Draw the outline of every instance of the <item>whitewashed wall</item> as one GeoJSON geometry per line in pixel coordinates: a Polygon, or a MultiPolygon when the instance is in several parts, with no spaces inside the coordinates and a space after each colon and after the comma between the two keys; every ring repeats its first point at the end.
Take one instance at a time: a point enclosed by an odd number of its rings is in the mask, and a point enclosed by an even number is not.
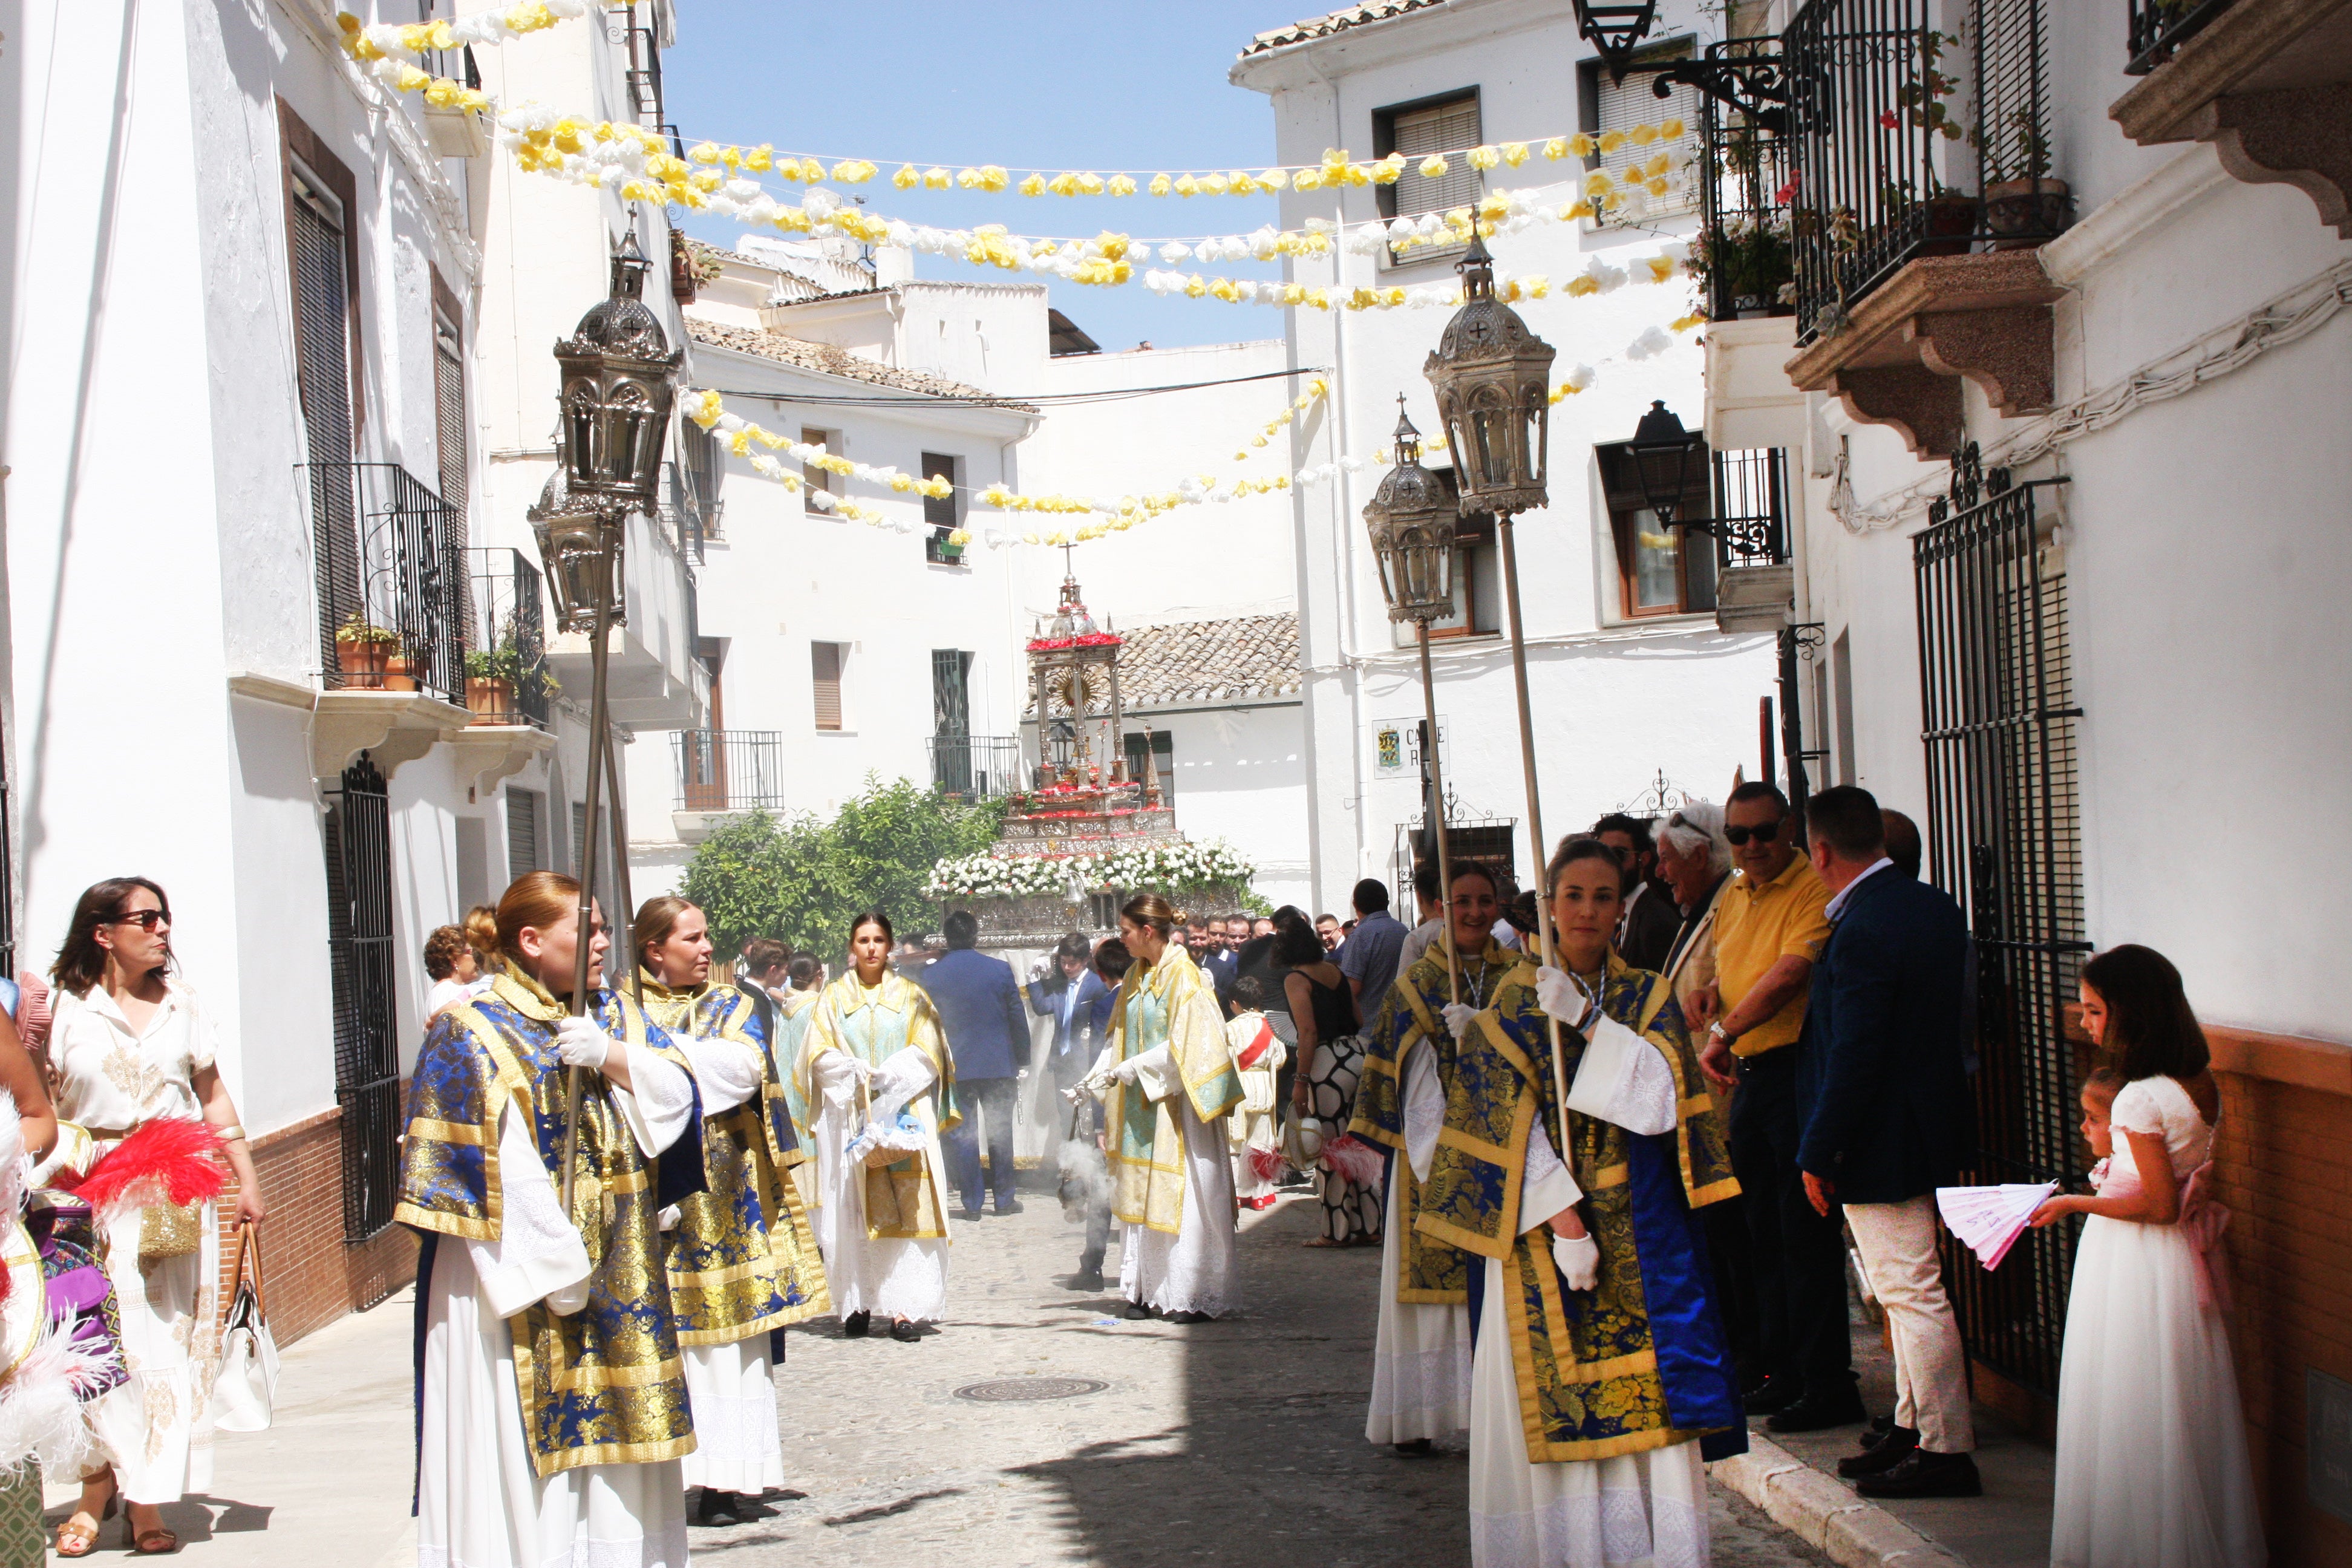
{"type": "MultiPolygon", "coordinates": [[[[1551,409],[1549,509],[1519,519],[1517,546],[1546,831],[1553,837],[1638,795],[1662,770],[1674,784],[1718,798],[1738,764],[1756,772],[1757,703],[1776,679],[1769,637],[1718,634],[1709,615],[1623,621],[1616,605],[1617,569],[1591,447],[1628,438],[1652,398],[1663,399],[1695,427],[1700,412],[1699,349],[1686,337],[1659,357],[1628,362],[1627,345],[1690,309],[1689,284],[1630,284],[1612,293],[1573,300],[1557,287],[1597,256],[1622,267],[1692,230],[1687,216],[1641,232],[1551,224],[1490,242],[1502,278],[1544,273],[1557,285],[1550,297],[1517,307],[1530,328],[1559,349],[1555,383],[1580,361],[1599,367],[1595,387],[1551,409]]],[[[1575,130],[1577,63],[1588,56],[1568,8],[1525,0],[1479,0],[1404,16],[1240,63],[1234,79],[1271,95],[1280,163],[1315,162],[1328,146],[1370,155],[1373,110],[1476,86],[1486,141],[1535,140],[1575,130]]],[[[1309,725],[1314,879],[1319,901],[1336,907],[1360,876],[1386,875],[1397,821],[1417,815],[1413,785],[1375,780],[1370,743],[1378,721],[1419,713],[1416,667],[1395,644],[1360,518],[1381,477],[1377,469],[1299,492],[1295,510],[1309,725]]],[[[1294,359],[1338,367],[1338,406],[1297,433],[1291,459],[1302,467],[1387,449],[1400,393],[1424,434],[1439,428],[1423,365],[1447,320],[1442,310],[1286,313],[1294,359]]],[[[1454,795],[1468,810],[1526,819],[1512,687],[1502,638],[1441,645],[1437,680],[1454,795]]],[[[1449,263],[1376,268],[1374,258],[1341,255],[1293,262],[1293,279],[1323,287],[1451,285],[1449,263]]],[[[1330,193],[1283,197],[1285,226],[1335,211],[1330,193]]],[[[1568,163],[1497,172],[1490,185],[1528,186],[1572,168],[1568,163]]],[[[1667,5],[1657,29],[1661,37],[1702,27],[1697,7],[1667,5]]],[[[1372,192],[1349,191],[1339,210],[1351,222],[1375,216],[1372,192]]],[[[1519,873],[1531,874],[1522,828],[1519,873]]]]}

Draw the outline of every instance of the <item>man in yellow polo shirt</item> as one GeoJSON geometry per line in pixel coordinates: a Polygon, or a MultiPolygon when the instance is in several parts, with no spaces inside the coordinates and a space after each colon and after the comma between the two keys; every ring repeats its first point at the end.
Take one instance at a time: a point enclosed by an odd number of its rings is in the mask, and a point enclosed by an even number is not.
{"type": "Polygon", "coordinates": [[[1784,795],[1769,783],[1752,782],[1734,791],[1726,805],[1725,830],[1738,867],[1716,916],[1717,985],[1701,1005],[1712,1019],[1701,1065],[1717,1083],[1736,1084],[1730,1114],[1730,1152],[1751,1237],[1765,1380],[1746,1392],[1746,1407],[1777,1431],[1804,1433],[1865,1419],[1851,1363],[1843,1239],[1839,1220],[1816,1212],[1805,1193],[1796,1160],[1801,1130],[1796,1090],[1796,1042],[1803,1026],[1811,973],[1829,935],[1828,890],[1799,847],[1799,827],[1784,795]]]}

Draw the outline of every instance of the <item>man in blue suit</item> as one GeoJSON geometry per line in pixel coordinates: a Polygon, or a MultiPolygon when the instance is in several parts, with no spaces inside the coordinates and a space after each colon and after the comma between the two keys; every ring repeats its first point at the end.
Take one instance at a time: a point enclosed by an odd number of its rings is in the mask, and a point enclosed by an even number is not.
{"type": "Polygon", "coordinates": [[[982,1188],[979,1149],[980,1121],[983,1114],[987,1124],[988,1183],[998,1215],[1021,1212],[1015,1193],[1014,1144],[1018,1082],[1028,1068],[1032,1049],[1027,1016],[1010,964],[975,951],[978,920],[968,910],[956,910],[943,921],[948,950],[918,977],[940,1014],[956,1073],[955,1096],[963,1121],[942,1137],[950,1175],[963,1197],[962,1219],[981,1218],[982,1188]]]}
{"type": "Polygon", "coordinates": [[[1034,1013],[1055,1019],[1055,1031],[1047,1065],[1057,1093],[1066,1094],[1091,1068],[1106,1036],[1112,994],[1091,966],[1091,946],[1083,933],[1070,932],[1058,942],[1052,961],[1055,972],[1030,982],[1025,990],[1034,1013]]]}
{"type": "Polygon", "coordinates": [[[1796,1159],[1807,1197],[1824,1216],[1839,1203],[1875,1296],[1886,1309],[1897,1377],[1895,1428],[1839,1466],[1865,1496],[1969,1497],[1980,1495],[1964,1351],[1940,1274],[1934,1190],[1952,1184],[1975,1146],[1971,1090],[1964,1066],[1969,938],[1963,912],[1947,893],[1903,874],[1887,855],[1884,817],[1873,795],[1851,785],[1814,795],[1804,806],[1813,867],[1830,891],[1831,934],[1812,975],[1810,1006],[1799,1042],[1797,1092],[1802,1132],[1796,1159]]]}

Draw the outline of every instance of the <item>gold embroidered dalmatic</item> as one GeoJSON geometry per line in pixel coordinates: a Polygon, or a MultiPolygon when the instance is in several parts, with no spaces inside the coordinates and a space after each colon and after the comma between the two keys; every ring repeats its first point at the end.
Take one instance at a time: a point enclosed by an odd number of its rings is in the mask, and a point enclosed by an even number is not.
{"type": "MultiPolygon", "coordinates": [[[[683,1457],[695,1447],[667,1275],[661,1258],[653,1162],[647,1161],[600,1076],[592,1074],[582,1104],[572,1214],[591,1263],[589,1300],[579,1312],[558,1316],[541,1300],[509,1320],[520,1405],[537,1475],[596,1465],[649,1463],[683,1457]]],[[[445,1010],[427,1032],[411,1083],[395,1220],[437,1236],[494,1243],[500,1237],[499,1121],[509,1100],[528,1116],[541,1158],[562,1192],[567,1074],[557,1055],[554,1036],[568,1009],[530,978],[501,971],[487,993],[445,1010]]],[[[686,1059],[634,1005],[610,990],[597,992],[593,1017],[615,1042],[646,1047],[689,1073],[686,1059]]]]}
{"type": "MultiPolygon", "coordinates": [[[[1242,1102],[1243,1090],[1220,1018],[1213,986],[1181,945],[1171,942],[1156,964],[1136,960],[1124,975],[1114,999],[1108,1055],[1113,1062],[1126,1061],[1166,1045],[1184,1095],[1202,1121],[1213,1121],[1242,1102]]],[[[1138,1085],[1113,1084],[1107,1098],[1108,1159],[1115,1183],[1113,1214],[1118,1221],[1172,1234],[1180,1233],[1185,1186],[1185,1145],[1173,1099],[1151,1101],[1138,1085]]]]}
{"type": "Polygon", "coordinates": [[[825,1313],[832,1310],[821,1260],[797,1193],[784,1174],[783,1150],[773,1119],[788,1114],[766,1047],[754,999],[733,985],[709,985],[673,990],[648,977],[642,979],[645,1013],[671,1036],[726,1039],[753,1051],[762,1065],[761,1089],[740,1105],[701,1119],[707,1190],[681,1201],[677,1224],[664,1235],[667,1267],[680,1345],[726,1344],[825,1313]]]}

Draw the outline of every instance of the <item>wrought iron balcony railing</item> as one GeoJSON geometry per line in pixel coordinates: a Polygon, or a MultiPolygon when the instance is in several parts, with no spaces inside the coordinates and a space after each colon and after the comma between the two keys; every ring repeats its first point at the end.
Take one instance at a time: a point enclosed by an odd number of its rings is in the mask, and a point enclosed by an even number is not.
{"type": "Polygon", "coordinates": [[[2234,0],[2127,0],[2128,53],[2127,74],[2144,75],[2169,58],[2177,47],[2232,5],[2234,0]]]}
{"type": "Polygon", "coordinates": [[[396,463],[312,463],[299,466],[310,497],[317,566],[324,683],[331,689],[425,691],[456,704],[463,701],[463,662],[469,584],[461,548],[462,521],[456,509],[396,463]]]}
{"type": "Polygon", "coordinates": [[[1838,328],[1853,304],[1915,258],[2035,245],[2063,228],[2068,206],[2064,185],[2053,179],[2045,89],[2049,43],[2042,0],[1970,0],[1966,39],[1937,29],[1945,11],[1939,0],[1811,0],[1781,40],[1790,88],[1791,235],[1800,342],[1838,328]]]}
{"type": "Polygon", "coordinates": [[[674,744],[678,777],[677,809],[689,812],[714,813],[785,809],[782,784],[785,752],[783,732],[700,729],[676,731],[674,744]]]}
{"type": "MultiPolygon", "coordinates": [[[[1702,136],[1699,173],[1702,224],[1691,248],[1693,267],[1703,278],[1707,317],[1719,322],[1743,315],[1794,313],[1794,300],[1790,196],[1790,144],[1780,127],[1786,118],[1711,94],[1702,96],[1702,136]]],[[[1713,44],[1705,52],[1711,69],[1719,62],[1742,62],[1761,71],[1782,58],[1779,37],[1753,37],[1713,44]]]]}
{"type": "Polygon", "coordinates": [[[1784,564],[1789,562],[1786,453],[1785,447],[1716,451],[1712,455],[1714,509],[1713,523],[1719,570],[1784,564]]]}
{"type": "Polygon", "coordinates": [[[548,727],[554,681],[546,661],[541,576],[539,568],[519,550],[498,548],[469,551],[471,621],[467,640],[467,704],[481,722],[548,727]]]}
{"type": "Polygon", "coordinates": [[[1026,773],[1018,736],[933,735],[928,742],[934,788],[942,794],[968,799],[1000,798],[1023,787],[1026,773]]]}

